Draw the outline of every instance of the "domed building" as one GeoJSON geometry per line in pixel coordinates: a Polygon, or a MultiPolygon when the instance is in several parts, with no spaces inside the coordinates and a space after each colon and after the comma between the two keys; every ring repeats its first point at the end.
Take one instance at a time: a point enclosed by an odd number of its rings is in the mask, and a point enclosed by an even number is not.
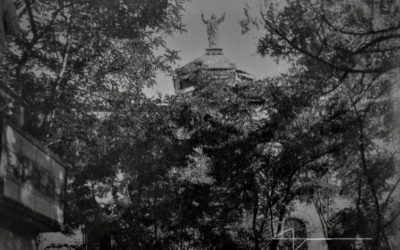
{"type": "MultiPolygon", "coordinates": [[[[232,86],[246,84],[252,84],[257,80],[249,73],[237,68],[236,64],[230,61],[228,57],[224,55],[222,48],[216,48],[210,47],[205,49],[205,53],[199,57],[181,67],[176,70],[174,80],[174,90],[177,95],[195,95],[194,90],[202,84],[209,84],[225,83],[232,86]]],[[[327,245],[324,239],[323,228],[319,216],[315,207],[306,203],[298,202],[294,202],[293,206],[295,207],[294,211],[284,219],[284,225],[281,235],[277,235],[276,238],[280,238],[279,250],[291,250],[294,245],[294,249],[307,250],[323,250],[327,249],[327,245]],[[298,238],[292,246],[293,237],[298,238]],[[311,238],[314,240],[307,240],[311,238]]],[[[192,169],[193,173],[185,173],[184,176],[197,175],[207,175],[204,164],[199,164],[197,169],[192,169]]],[[[243,227],[251,228],[251,218],[250,213],[245,212],[243,220],[243,227]]],[[[203,179],[209,180],[209,176],[203,176],[203,179]]],[[[257,103],[252,100],[252,104],[257,103]]]]}
{"type": "Polygon", "coordinates": [[[223,53],[223,48],[207,48],[204,55],[197,58],[176,70],[176,74],[174,80],[174,88],[176,94],[181,94],[193,91],[200,82],[227,82],[228,84],[243,83],[250,83],[255,80],[253,76],[246,72],[237,68],[235,64],[228,59],[223,53]]]}

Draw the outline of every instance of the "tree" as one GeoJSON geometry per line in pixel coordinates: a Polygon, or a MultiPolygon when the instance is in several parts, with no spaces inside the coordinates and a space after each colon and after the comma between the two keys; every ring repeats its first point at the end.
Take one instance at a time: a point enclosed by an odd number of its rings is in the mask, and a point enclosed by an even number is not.
{"type": "MultiPolygon", "coordinates": [[[[329,109],[331,125],[339,129],[347,129],[340,134],[348,143],[335,158],[343,165],[339,168],[332,166],[338,173],[343,185],[339,194],[347,193],[353,201],[359,215],[370,218],[366,234],[374,239],[371,244],[372,249],[384,249],[388,247],[387,233],[395,219],[398,205],[392,196],[398,185],[398,178],[393,164],[398,158],[397,145],[396,131],[397,121],[393,120],[394,113],[392,108],[391,91],[396,88],[395,78],[398,73],[399,37],[399,7],[397,1],[290,1],[282,8],[277,8],[270,4],[268,8],[261,13],[261,22],[267,34],[259,40],[259,52],[264,55],[269,54],[278,57],[283,57],[293,62],[294,66],[290,73],[300,81],[306,81],[312,85],[329,109]],[[354,196],[351,190],[358,190],[358,194],[354,196]]],[[[258,22],[246,11],[247,18],[241,22],[246,30],[250,24],[258,22]]]]}
{"type": "MultiPolygon", "coordinates": [[[[6,64],[9,72],[13,72],[17,83],[10,86],[15,89],[27,100],[31,100],[35,107],[40,103],[40,107],[35,108],[37,125],[35,129],[36,134],[40,135],[39,131],[43,130],[42,134],[49,136],[52,117],[59,107],[54,107],[60,100],[64,105],[69,103],[77,105],[95,102],[97,110],[103,110],[114,101],[112,95],[117,89],[131,92],[132,96],[139,96],[142,86],[154,84],[154,71],[169,69],[168,62],[174,59],[175,52],[167,50],[169,54],[157,57],[153,54],[155,49],[165,46],[161,35],[170,33],[176,30],[182,30],[182,25],[179,18],[182,3],[171,4],[166,1],[125,1],[121,2],[111,1],[60,1],[49,3],[45,1],[38,1],[32,2],[28,1],[17,1],[21,20],[27,20],[28,24],[24,25],[24,42],[18,43],[17,51],[12,51],[9,58],[11,62],[6,64]]],[[[77,108],[72,106],[68,109],[77,108]]]]}
{"type": "Polygon", "coordinates": [[[89,230],[90,225],[111,225],[108,215],[109,209],[101,203],[101,198],[106,199],[115,187],[121,171],[128,172],[130,166],[121,164],[124,154],[120,151],[124,145],[131,145],[136,140],[142,140],[141,130],[147,125],[140,120],[153,111],[154,104],[142,94],[142,87],[153,85],[156,72],[160,70],[167,71],[171,70],[171,65],[177,57],[177,53],[167,48],[164,41],[164,36],[184,30],[181,18],[183,1],[152,0],[100,1],[45,1],[17,0],[16,5],[21,23],[22,39],[11,42],[9,51],[2,66],[8,75],[6,84],[23,98],[29,102],[28,117],[25,128],[31,133],[73,165],[68,171],[68,187],[65,208],[67,229],[85,226],[89,230]],[[165,54],[158,56],[155,50],[164,51],[165,54]],[[131,126],[127,135],[127,123],[131,126]],[[124,114],[131,114],[129,118],[124,114]]]}
{"type": "Polygon", "coordinates": [[[207,158],[208,173],[212,180],[211,186],[217,195],[209,201],[216,207],[207,216],[211,218],[218,216],[209,226],[225,233],[215,236],[222,237],[227,234],[237,247],[260,249],[268,247],[272,249],[277,247],[278,241],[272,241],[268,239],[281,232],[283,220],[292,210],[294,201],[303,199],[313,192],[309,184],[313,178],[317,178],[328,173],[332,155],[338,152],[344,141],[337,134],[343,130],[333,132],[327,116],[319,115],[324,109],[315,105],[319,104],[318,90],[311,85],[300,83],[293,77],[282,77],[249,84],[234,84],[225,82],[199,81],[199,86],[188,100],[193,122],[185,125],[191,140],[207,158]],[[224,204],[220,210],[217,206],[224,204]]]}

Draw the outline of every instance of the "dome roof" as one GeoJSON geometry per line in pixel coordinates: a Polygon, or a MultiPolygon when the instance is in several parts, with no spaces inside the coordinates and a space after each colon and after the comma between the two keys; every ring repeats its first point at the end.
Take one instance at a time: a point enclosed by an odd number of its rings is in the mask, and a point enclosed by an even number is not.
{"type": "Polygon", "coordinates": [[[236,65],[223,55],[222,48],[207,48],[205,54],[197,58],[185,65],[177,69],[176,70],[176,74],[174,78],[174,87],[176,93],[185,93],[193,91],[197,85],[199,78],[210,80],[214,82],[221,82],[233,83],[254,81],[253,77],[244,71],[237,69],[236,65]]]}
{"type": "Polygon", "coordinates": [[[182,73],[186,73],[194,71],[199,68],[206,69],[218,69],[222,70],[227,69],[236,69],[236,65],[230,61],[227,57],[223,55],[222,50],[223,49],[206,49],[206,53],[203,55],[197,58],[180,68],[180,71],[182,71],[182,73]]]}

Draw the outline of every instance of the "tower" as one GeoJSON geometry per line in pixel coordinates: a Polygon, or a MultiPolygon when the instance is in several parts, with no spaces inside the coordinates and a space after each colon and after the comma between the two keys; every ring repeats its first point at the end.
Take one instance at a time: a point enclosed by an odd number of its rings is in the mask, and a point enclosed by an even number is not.
{"type": "MultiPolygon", "coordinates": [[[[204,84],[218,84],[217,87],[222,86],[224,84],[236,86],[237,85],[248,85],[256,82],[253,76],[240,69],[224,54],[223,49],[215,46],[218,42],[214,42],[209,38],[209,47],[205,49],[205,53],[199,57],[191,61],[185,65],[177,69],[174,80],[174,87],[176,95],[189,96],[189,102],[192,97],[196,97],[196,88],[200,87],[204,84]]],[[[322,239],[324,237],[321,223],[315,208],[304,203],[296,201],[294,205],[294,211],[286,216],[283,222],[283,228],[292,230],[295,238],[302,238],[304,242],[298,242],[296,246],[302,244],[300,249],[308,250],[327,249],[324,240],[307,242],[306,238],[322,239]]],[[[254,109],[254,114],[266,115],[257,109],[264,103],[263,99],[256,95],[252,97],[246,95],[247,104],[251,105],[251,109],[254,109]]],[[[200,168],[206,168],[207,160],[202,164],[198,164],[191,171],[197,171],[195,175],[198,179],[199,174],[205,182],[213,182],[211,178],[207,179],[206,170],[200,168]]],[[[252,211],[244,209],[242,219],[243,223],[242,227],[251,231],[252,211]]],[[[286,233],[283,237],[288,238],[289,241],[282,240],[279,245],[279,249],[290,249],[286,247],[293,245],[286,233]]],[[[212,106],[206,108],[207,115],[214,117],[218,116],[212,106]]],[[[196,108],[205,104],[201,101],[196,108]]],[[[208,25],[209,25],[204,19],[203,21],[208,25]]],[[[208,32],[209,37],[211,32],[208,32]]],[[[279,222],[273,222],[278,224],[279,222]]]]}
{"type": "Polygon", "coordinates": [[[196,87],[205,82],[213,83],[220,82],[225,82],[229,84],[235,84],[241,82],[250,82],[254,81],[254,77],[242,70],[238,69],[234,63],[233,63],[224,55],[223,50],[220,46],[220,36],[218,26],[225,19],[225,14],[221,17],[217,19],[213,14],[209,20],[205,20],[202,13],[202,20],[207,26],[207,34],[209,43],[208,48],[206,48],[204,54],[183,66],[177,69],[174,79],[174,87],[176,95],[177,94],[191,93],[196,87]]]}

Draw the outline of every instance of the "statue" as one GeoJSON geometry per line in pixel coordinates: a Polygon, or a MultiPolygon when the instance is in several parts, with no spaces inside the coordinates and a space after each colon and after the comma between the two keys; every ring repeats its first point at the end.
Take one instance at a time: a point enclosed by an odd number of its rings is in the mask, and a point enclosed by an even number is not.
{"type": "Polygon", "coordinates": [[[224,22],[225,14],[224,12],[223,16],[217,19],[215,14],[212,14],[211,19],[207,20],[204,19],[204,16],[202,12],[201,14],[202,20],[207,26],[207,32],[209,44],[209,48],[219,48],[220,46],[220,39],[219,35],[218,26],[223,20],[224,22]]]}
{"type": "Polygon", "coordinates": [[[0,0],[0,58],[1,60],[2,56],[3,53],[6,48],[6,43],[5,36],[8,35],[18,35],[19,31],[18,19],[17,17],[16,10],[14,4],[12,0],[0,0]]]}

